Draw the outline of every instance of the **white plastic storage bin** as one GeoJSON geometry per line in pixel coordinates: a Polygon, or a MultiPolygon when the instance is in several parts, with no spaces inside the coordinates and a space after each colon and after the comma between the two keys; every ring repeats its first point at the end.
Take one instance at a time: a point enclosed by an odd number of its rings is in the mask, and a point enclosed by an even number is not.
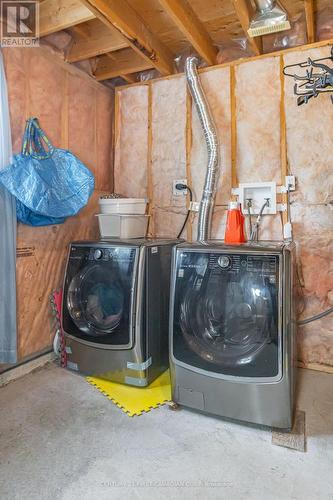
{"type": "Polygon", "coordinates": [[[126,239],[129,238],[144,238],[146,235],[148,224],[149,216],[143,215],[121,215],[101,214],[97,214],[101,238],[108,238],[113,237],[126,239]]]}
{"type": "Polygon", "coordinates": [[[146,199],[124,198],[99,198],[100,212],[103,214],[130,214],[143,215],[146,213],[147,201],[146,199]]]}

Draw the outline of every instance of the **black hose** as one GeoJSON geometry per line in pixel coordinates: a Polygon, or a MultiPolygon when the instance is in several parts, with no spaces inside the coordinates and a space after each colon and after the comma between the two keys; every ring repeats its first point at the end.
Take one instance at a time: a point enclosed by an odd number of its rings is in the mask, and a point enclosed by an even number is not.
{"type": "MultiPolygon", "coordinates": [[[[181,229],[178,234],[177,237],[178,240],[181,236],[185,228],[189,218],[191,211],[192,210],[188,209],[184,222],[181,229]]],[[[190,203],[191,201],[192,203],[193,195],[191,188],[188,186],[182,185],[184,186],[183,190],[184,188],[185,190],[185,186],[188,191],[190,196],[190,203]]],[[[177,184],[176,188],[178,186],[177,184]]]]}
{"type": "Polygon", "coordinates": [[[301,320],[296,323],[299,325],[304,325],[309,323],[320,319],[332,313],[333,313],[333,306],[327,310],[314,316],[301,320]]]}

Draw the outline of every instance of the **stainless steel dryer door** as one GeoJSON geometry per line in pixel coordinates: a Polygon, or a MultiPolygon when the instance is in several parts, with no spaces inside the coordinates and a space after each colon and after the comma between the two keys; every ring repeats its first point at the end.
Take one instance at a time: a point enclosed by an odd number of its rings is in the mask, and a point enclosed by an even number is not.
{"type": "Polygon", "coordinates": [[[94,258],[94,252],[85,264],[70,281],[67,292],[67,308],[72,321],[76,326],[74,336],[84,341],[96,343],[130,347],[132,341],[131,336],[134,305],[135,269],[135,260],[136,251],[130,248],[115,247],[98,250],[99,261],[94,258]]]}
{"type": "Polygon", "coordinates": [[[279,255],[265,255],[179,251],[176,266],[176,273],[172,346],[174,359],[183,364],[202,371],[213,372],[217,375],[251,378],[273,379],[280,376],[281,361],[281,339],[278,316],[279,308],[279,255]]]}

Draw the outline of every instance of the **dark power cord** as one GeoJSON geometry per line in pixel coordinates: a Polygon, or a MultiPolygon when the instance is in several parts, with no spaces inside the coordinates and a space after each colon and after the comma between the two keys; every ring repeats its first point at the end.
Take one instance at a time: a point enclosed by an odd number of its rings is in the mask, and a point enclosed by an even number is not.
{"type": "MultiPolygon", "coordinates": [[[[184,184],[180,183],[179,183],[174,187],[178,190],[188,190],[190,198],[190,202],[194,201],[193,200],[193,195],[192,191],[190,187],[184,184]]],[[[177,238],[178,240],[181,236],[185,228],[189,218],[191,211],[192,210],[188,209],[183,225],[177,236],[177,238]]]]}

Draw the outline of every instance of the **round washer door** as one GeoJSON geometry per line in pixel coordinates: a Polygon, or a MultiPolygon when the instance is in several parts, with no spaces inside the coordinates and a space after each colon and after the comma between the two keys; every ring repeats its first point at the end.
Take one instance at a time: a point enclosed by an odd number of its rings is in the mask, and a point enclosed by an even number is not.
{"type": "Polygon", "coordinates": [[[278,373],[279,346],[278,341],[278,260],[276,256],[268,257],[264,256],[254,257],[240,254],[222,255],[211,253],[184,252],[177,261],[173,331],[173,354],[176,359],[188,365],[210,372],[241,377],[275,377],[278,373]]]}
{"type": "Polygon", "coordinates": [[[84,334],[96,337],[104,337],[106,341],[117,329],[122,321],[128,307],[128,297],[129,291],[125,283],[123,283],[115,269],[102,262],[95,262],[89,264],[76,275],[72,280],[69,286],[67,296],[67,305],[69,313],[74,323],[84,334]]]}

